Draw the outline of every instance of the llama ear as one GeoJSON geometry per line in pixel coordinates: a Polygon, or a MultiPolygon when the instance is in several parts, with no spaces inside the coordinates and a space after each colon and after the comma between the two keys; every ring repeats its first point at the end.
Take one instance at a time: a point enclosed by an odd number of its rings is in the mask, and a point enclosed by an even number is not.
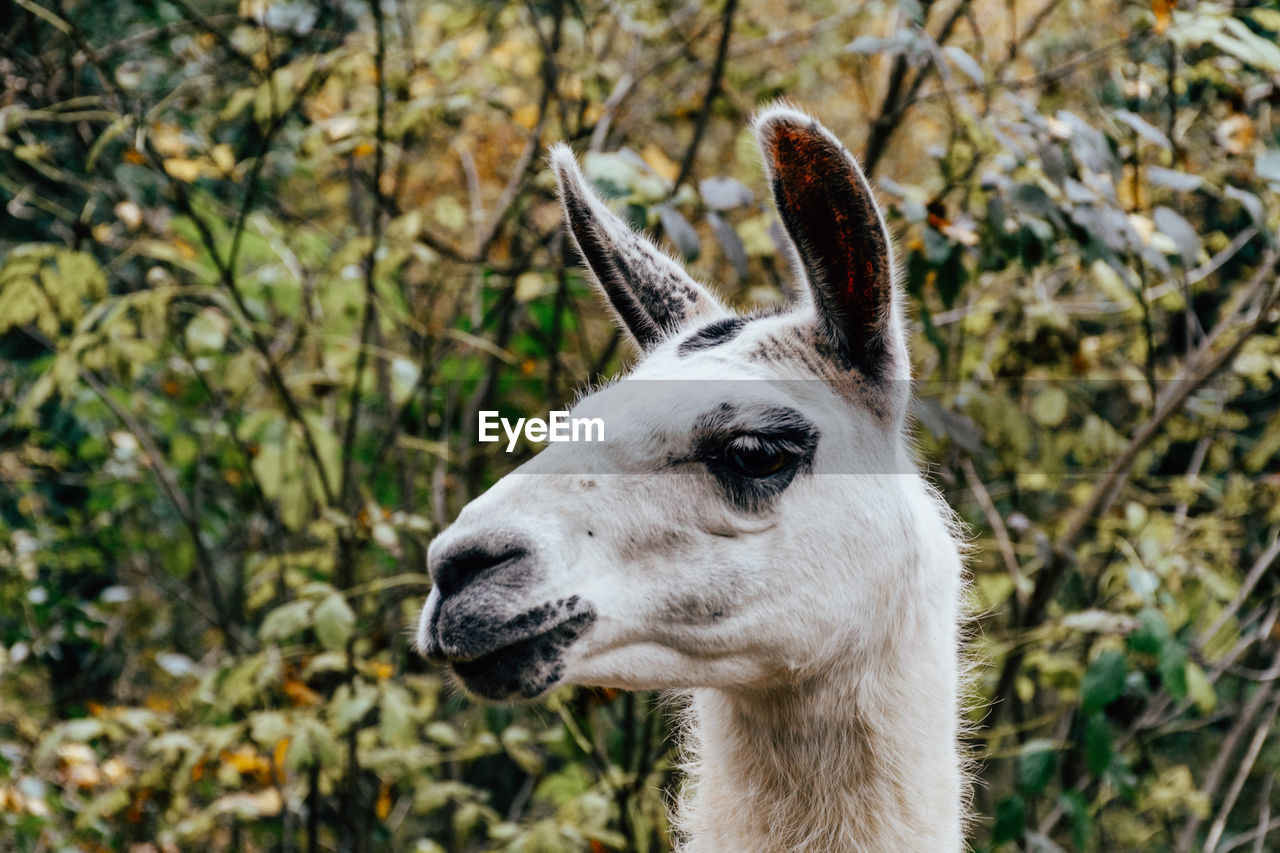
{"type": "Polygon", "coordinates": [[[836,138],[814,119],[788,106],[772,106],[757,115],[754,125],[781,220],[794,245],[809,285],[823,335],[851,368],[876,379],[893,377],[904,343],[894,304],[893,265],[888,234],[869,185],[855,161],[836,138]]]}
{"type": "Polygon", "coordinates": [[[581,255],[589,267],[600,289],[618,317],[619,324],[630,332],[642,350],[649,350],[697,318],[709,319],[730,313],[713,295],[689,276],[677,263],[609,210],[586,182],[569,147],[562,143],[552,147],[549,159],[558,179],[560,194],[570,232],[581,255]]]}

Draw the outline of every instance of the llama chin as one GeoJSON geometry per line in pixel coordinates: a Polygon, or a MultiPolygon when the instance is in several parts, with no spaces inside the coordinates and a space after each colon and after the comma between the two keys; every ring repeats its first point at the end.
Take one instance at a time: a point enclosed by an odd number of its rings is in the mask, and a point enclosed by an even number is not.
{"type": "Polygon", "coordinates": [[[682,691],[687,697],[684,751],[687,780],[673,819],[685,853],[720,851],[961,851],[967,783],[959,747],[962,557],[951,513],[918,471],[906,427],[911,372],[891,242],[871,189],[850,153],[816,120],[784,104],[763,109],[754,122],[779,216],[794,248],[800,295],[782,309],[738,315],[648,240],[629,229],[587,185],[569,148],[559,144],[550,154],[571,236],[616,320],[642,353],[630,375],[580,398],[571,417],[608,421],[609,441],[552,444],[471,503],[429,549],[433,590],[422,612],[415,643],[422,654],[447,664],[467,692],[484,700],[533,699],[560,684],[682,691]]]}

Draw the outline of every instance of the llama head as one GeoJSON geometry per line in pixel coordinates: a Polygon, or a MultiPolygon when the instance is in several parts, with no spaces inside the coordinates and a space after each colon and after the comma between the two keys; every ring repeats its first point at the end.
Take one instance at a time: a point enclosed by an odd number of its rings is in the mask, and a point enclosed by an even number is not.
{"type": "Polygon", "coordinates": [[[604,419],[606,442],[553,444],[468,505],[429,550],[432,590],[420,618],[415,642],[422,653],[448,664],[466,691],[485,699],[533,698],[561,683],[641,689],[680,687],[764,689],[810,674],[853,652],[871,663],[903,617],[902,600],[921,585],[908,573],[919,560],[918,502],[926,492],[910,459],[902,429],[909,395],[909,365],[889,239],[870,187],[848,151],[817,121],[786,106],[765,109],[754,121],[772,191],[808,294],[782,310],[736,315],[643,237],[634,233],[590,190],[566,146],[551,153],[570,232],[609,306],[643,355],[629,376],[579,399],[572,415],[604,419]]]}

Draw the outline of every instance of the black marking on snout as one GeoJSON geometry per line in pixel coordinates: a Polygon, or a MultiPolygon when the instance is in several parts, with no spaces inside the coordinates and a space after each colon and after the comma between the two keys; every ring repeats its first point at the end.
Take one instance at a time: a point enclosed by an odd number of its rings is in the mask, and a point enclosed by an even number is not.
{"type": "Polygon", "coordinates": [[[682,341],[677,348],[677,356],[686,357],[693,352],[712,348],[726,343],[734,339],[746,325],[748,319],[741,317],[734,316],[719,319],[703,327],[682,341]]]}
{"type": "Polygon", "coordinates": [[[476,590],[474,595],[470,590],[463,599],[446,601],[441,609],[436,628],[436,636],[446,655],[452,660],[467,660],[481,657],[502,647],[524,640],[574,616],[580,608],[580,599],[577,595],[539,605],[511,618],[495,619],[492,614],[508,610],[510,599],[519,595],[520,590],[476,590]]]}
{"type": "Polygon", "coordinates": [[[532,569],[534,561],[530,560],[531,548],[520,538],[499,538],[491,537],[481,541],[465,542],[433,560],[430,568],[434,583],[445,599],[460,593],[465,587],[498,570],[519,565],[526,572],[532,569]]]}
{"type": "Polygon", "coordinates": [[[593,608],[588,608],[541,634],[513,643],[474,660],[452,663],[452,670],[469,693],[491,701],[503,701],[515,698],[532,699],[550,690],[562,678],[564,671],[563,652],[592,628],[597,618],[593,608]]]}

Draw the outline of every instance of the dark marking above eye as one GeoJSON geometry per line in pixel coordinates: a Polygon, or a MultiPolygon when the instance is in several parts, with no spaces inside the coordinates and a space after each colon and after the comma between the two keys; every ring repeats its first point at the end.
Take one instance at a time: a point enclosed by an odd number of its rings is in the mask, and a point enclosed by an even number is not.
{"type": "Polygon", "coordinates": [[[702,328],[681,342],[677,349],[677,356],[684,357],[695,351],[709,349],[728,342],[738,335],[746,324],[747,320],[741,317],[727,317],[715,321],[702,328]]]}
{"type": "Polygon", "coordinates": [[[726,402],[700,416],[693,427],[694,445],[692,457],[702,463],[720,485],[731,504],[743,511],[754,512],[766,510],[790,484],[797,473],[810,473],[820,434],[817,428],[797,410],[784,406],[756,406],[738,407],[726,402]],[[776,470],[757,473],[741,470],[733,463],[731,451],[739,444],[780,454],[786,459],[776,470]]]}

